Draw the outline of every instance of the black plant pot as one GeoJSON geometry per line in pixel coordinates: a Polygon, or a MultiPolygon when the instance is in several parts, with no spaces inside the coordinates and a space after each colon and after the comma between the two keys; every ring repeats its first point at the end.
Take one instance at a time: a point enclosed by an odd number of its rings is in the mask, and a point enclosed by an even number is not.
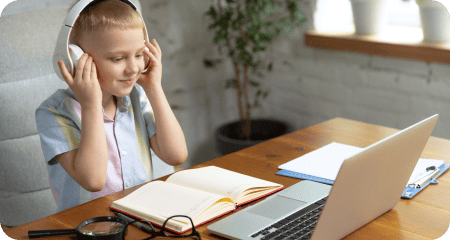
{"type": "Polygon", "coordinates": [[[216,147],[217,150],[220,154],[225,155],[258,144],[265,141],[288,133],[289,132],[289,128],[288,124],[277,120],[269,119],[251,119],[251,125],[250,140],[242,139],[242,132],[241,125],[240,121],[229,123],[221,126],[215,131],[216,147]]]}

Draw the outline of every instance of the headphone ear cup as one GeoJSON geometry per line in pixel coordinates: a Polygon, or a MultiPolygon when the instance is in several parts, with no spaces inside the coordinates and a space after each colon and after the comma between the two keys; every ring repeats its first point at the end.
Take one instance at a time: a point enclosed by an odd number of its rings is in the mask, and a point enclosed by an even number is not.
{"type": "Polygon", "coordinates": [[[83,51],[80,47],[74,44],[69,44],[69,53],[73,64],[73,68],[71,73],[74,78],[77,67],[79,59],[80,59],[84,52],[83,51]]]}

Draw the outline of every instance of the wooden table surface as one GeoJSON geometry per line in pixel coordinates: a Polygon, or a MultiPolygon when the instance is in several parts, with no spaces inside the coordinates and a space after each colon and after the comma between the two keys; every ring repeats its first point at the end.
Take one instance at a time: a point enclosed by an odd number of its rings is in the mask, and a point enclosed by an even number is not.
{"type": "MultiPolygon", "coordinates": [[[[298,179],[275,175],[278,170],[278,166],[300,156],[332,142],[336,142],[361,147],[365,147],[398,131],[394,129],[340,118],[336,118],[268,141],[260,144],[204,163],[193,167],[194,168],[213,165],[266,180],[282,184],[287,188],[301,180],[298,179]]],[[[344,239],[435,239],[440,237],[449,229],[450,217],[450,170],[438,178],[439,184],[429,186],[410,200],[400,199],[396,207],[349,235],[344,239]]],[[[27,239],[27,230],[76,228],[81,221],[94,217],[112,215],[114,214],[108,209],[112,201],[122,198],[140,186],[132,188],[94,200],[84,204],[33,222],[9,229],[4,229],[7,235],[15,239],[27,239]]],[[[435,137],[431,137],[421,157],[445,160],[446,163],[450,163],[450,140],[435,137]]],[[[141,239],[149,237],[133,226],[129,228],[127,239],[141,239]]],[[[210,233],[206,228],[208,223],[198,228],[203,239],[224,239],[210,233]]],[[[68,237],[52,237],[52,239],[64,239],[68,237]]],[[[242,209],[253,204],[252,203],[242,207],[242,209]]]]}

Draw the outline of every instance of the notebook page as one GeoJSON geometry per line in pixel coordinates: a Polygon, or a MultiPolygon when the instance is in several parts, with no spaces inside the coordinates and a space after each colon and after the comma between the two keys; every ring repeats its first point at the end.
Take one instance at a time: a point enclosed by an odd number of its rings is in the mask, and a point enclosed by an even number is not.
{"type": "MultiPolygon", "coordinates": [[[[160,181],[154,181],[146,184],[120,200],[115,201],[113,205],[120,205],[137,210],[145,214],[162,216],[164,219],[170,216],[177,215],[187,215],[194,219],[197,216],[204,211],[211,205],[223,198],[223,196],[201,191],[195,189],[182,187],[182,186],[160,181]]],[[[232,207],[234,205],[229,198],[229,201],[232,207]]]]}
{"type": "Polygon", "coordinates": [[[240,194],[245,190],[249,188],[260,187],[278,187],[282,185],[256,178],[221,168],[214,166],[202,167],[204,168],[191,169],[180,171],[170,176],[165,182],[169,182],[180,185],[190,187],[209,192],[229,197],[235,202],[240,194]]]}
{"type": "Polygon", "coordinates": [[[279,166],[278,168],[322,178],[328,179],[334,181],[343,162],[348,158],[363,150],[363,148],[347,145],[339,143],[334,142],[304,155],[279,166]]]}

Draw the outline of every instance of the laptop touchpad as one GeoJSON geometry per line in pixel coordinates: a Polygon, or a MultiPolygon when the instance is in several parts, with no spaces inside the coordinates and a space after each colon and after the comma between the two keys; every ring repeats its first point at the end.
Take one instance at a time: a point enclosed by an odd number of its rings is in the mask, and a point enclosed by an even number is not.
{"type": "Polygon", "coordinates": [[[298,208],[306,204],[306,202],[301,201],[277,195],[277,196],[265,200],[245,210],[245,211],[268,218],[273,219],[277,219],[287,214],[292,212],[298,208]]]}

